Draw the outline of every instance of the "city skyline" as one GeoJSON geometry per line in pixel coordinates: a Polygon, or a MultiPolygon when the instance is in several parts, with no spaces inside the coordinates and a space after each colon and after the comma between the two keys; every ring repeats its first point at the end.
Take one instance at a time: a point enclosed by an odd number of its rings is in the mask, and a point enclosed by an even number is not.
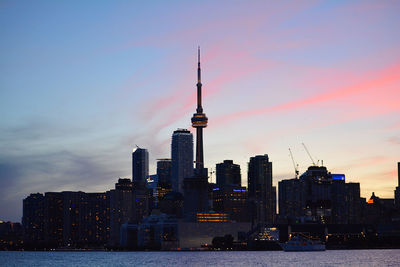
{"type": "Polygon", "coordinates": [[[229,158],[242,167],[242,184],[247,185],[247,164],[251,156],[268,154],[274,165],[273,185],[295,176],[288,150],[290,146],[302,173],[312,164],[300,143],[305,142],[314,158],[322,160],[330,171],[346,174],[347,181],[360,182],[362,196],[369,197],[372,192],[381,197],[393,198],[397,180],[397,164],[399,160],[400,66],[400,38],[394,32],[399,25],[399,4],[392,2],[377,3],[364,1],[350,3],[340,2],[332,3],[307,2],[288,4],[256,3],[252,6],[203,4],[166,5],[100,4],[90,13],[92,6],[82,4],[79,9],[71,5],[42,2],[36,4],[4,2],[0,17],[1,31],[6,40],[1,46],[2,64],[0,109],[2,114],[0,148],[1,220],[21,221],[21,199],[30,193],[69,190],[100,192],[112,187],[118,177],[130,177],[131,169],[130,154],[135,144],[149,150],[150,175],[155,173],[156,159],[168,157],[172,132],[178,128],[190,128],[190,121],[196,101],[194,52],[198,44],[202,46],[203,88],[204,107],[211,119],[204,139],[205,167],[215,169],[215,165],[229,158]],[[154,21],[148,21],[143,29],[133,26],[149,14],[161,16],[154,21]],[[179,18],[163,25],[157,23],[175,15],[179,18]],[[206,11],[209,15],[207,20],[199,20],[206,11]],[[128,12],[137,9],[138,19],[128,12]],[[193,17],[187,16],[194,10],[199,10],[193,17]],[[179,24],[178,19],[187,21],[186,25],[179,24]],[[163,13],[168,7],[172,13],[163,13]],[[77,20],[70,21],[72,14],[77,20]]]}

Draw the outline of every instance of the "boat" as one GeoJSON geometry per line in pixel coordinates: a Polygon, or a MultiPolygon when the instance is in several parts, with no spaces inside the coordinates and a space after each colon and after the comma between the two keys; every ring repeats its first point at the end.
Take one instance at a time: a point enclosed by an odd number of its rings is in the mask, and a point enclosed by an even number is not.
{"type": "Polygon", "coordinates": [[[302,234],[295,234],[290,240],[285,243],[279,243],[279,244],[285,252],[286,251],[325,251],[326,249],[325,244],[318,239],[314,239],[309,236],[302,234]]]}

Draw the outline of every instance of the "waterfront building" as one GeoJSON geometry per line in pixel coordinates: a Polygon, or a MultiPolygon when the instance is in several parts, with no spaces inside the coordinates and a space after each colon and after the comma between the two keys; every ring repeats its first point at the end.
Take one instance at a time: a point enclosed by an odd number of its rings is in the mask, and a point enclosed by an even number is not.
{"type": "Polygon", "coordinates": [[[273,224],[276,214],[276,191],[272,185],[272,162],[269,161],[268,155],[259,155],[254,157],[251,157],[248,166],[248,196],[250,207],[251,218],[253,223],[262,224],[273,224]]]}
{"type": "Polygon", "coordinates": [[[110,197],[110,240],[109,245],[114,246],[118,246],[120,239],[120,229],[121,225],[127,222],[133,221],[134,214],[133,207],[133,184],[131,180],[127,178],[120,178],[115,185],[115,189],[109,191],[110,197]]]}
{"type": "Polygon", "coordinates": [[[323,166],[310,166],[306,172],[301,175],[299,179],[293,179],[283,180],[279,182],[279,219],[281,223],[321,223],[325,224],[329,223],[342,224],[356,224],[361,222],[361,214],[360,183],[345,183],[345,174],[332,174],[323,166]]]}
{"type": "Polygon", "coordinates": [[[10,222],[0,221],[0,250],[20,250],[22,249],[24,244],[23,239],[23,228],[21,224],[17,222],[10,222]]]}
{"type": "Polygon", "coordinates": [[[60,247],[71,248],[94,247],[102,247],[108,242],[110,229],[109,224],[110,219],[109,212],[109,201],[107,193],[90,193],[65,191],[63,192],[48,192],[44,194],[32,194],[23,200],[23,213],[24,243],[27,248],[56,248],[60,247]]]}
{"type": "Polygon", "coordinates": [[[365,218],[365,222],[376,225],[379,224],[390,224],[392,221],[392,217],[395,213],[395,204],[394,199],[386,199],[376,196],[374,191],[371,196],[368,200],[366,204],[364,214],[365,218]]]}
{"type": "Polygon", "coordinates": [[[250,220],[247,198],[247,191],[245,187],[238,186],[232,185],[221,186],[221,188],[217,185],[212,188],[211,192],[211,197],[213,205],[213,210],[218,213],[228,214],[231,221],[242,222],[249,222],[250,220]]]}
{"type": "Polygon", "coordinates": [[[35,247],[44,246],[45,241],[44,240],[44,195],[40,193],[34,193],[36,194],[31,194],[23,200],[23,212],[22,223],[24,231],[24,244],[28,247],[35,247]]]}

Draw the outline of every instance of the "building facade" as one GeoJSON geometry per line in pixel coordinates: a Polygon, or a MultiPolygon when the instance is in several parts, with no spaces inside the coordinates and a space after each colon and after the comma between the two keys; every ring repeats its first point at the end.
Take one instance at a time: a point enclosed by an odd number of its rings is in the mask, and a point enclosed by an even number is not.
{"type": "Polygon", "coordinates": [[[361,223],[361,212],[360,183],[345,183],[345,174],[332,174],[323,166],[310,166],[306,172],[301,175],[299,179],[291,179],[279,181],[279,217],[281,223],[318,223],[327,224],[331,223],[336,224],[354,224],[361,223]]]}
{"type": "Polygon", "coordinates": [[[249,207],[253,223],[262,224],[273,224],[276,214],[276,191],[272,185],[272,162],[269,161],[268,155],[259,155],[254,157],[251,157],[248,166],[248,195],[250,207],[249,207]]]}
{"type": "Polygon", "coordinates": [[[139,148],[138,146],[132,154],[132,181],[141,182],[145,182],[149,175],[149,155],[147,149],[139,148]]]}
{"type": "Polygon", "coordinates": [[[241,186],[241,178],[240,165],[236,164],[234,164],[232,160],[224,160],[224,162],[222,163],[216,164],[216,182],[217,186],[221,187],[227,185],[241,186]]]}
{"type": "Polygon", "coordinates": [[[193,135],[188,130],[184,129],[178,129],[172,134],[171,153],[172,183],[172,190],[176,192],[184,193],[183,184],[183,179],[193,177],[193,135]]]}

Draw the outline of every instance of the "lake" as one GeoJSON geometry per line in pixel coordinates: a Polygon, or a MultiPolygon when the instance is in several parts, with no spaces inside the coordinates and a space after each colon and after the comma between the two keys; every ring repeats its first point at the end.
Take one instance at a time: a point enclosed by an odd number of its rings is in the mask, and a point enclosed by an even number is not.
{"type": "Polygon", "coordinates": [[[322,252],[294,252],[272,251],[240,251],[226,252],[222,251],[210,252],[55,252],[38,252],[0,251],[0,265],[3,266],[231,266],[320,266],[400,266],[400,250],[330,250],[322,252]]]}

